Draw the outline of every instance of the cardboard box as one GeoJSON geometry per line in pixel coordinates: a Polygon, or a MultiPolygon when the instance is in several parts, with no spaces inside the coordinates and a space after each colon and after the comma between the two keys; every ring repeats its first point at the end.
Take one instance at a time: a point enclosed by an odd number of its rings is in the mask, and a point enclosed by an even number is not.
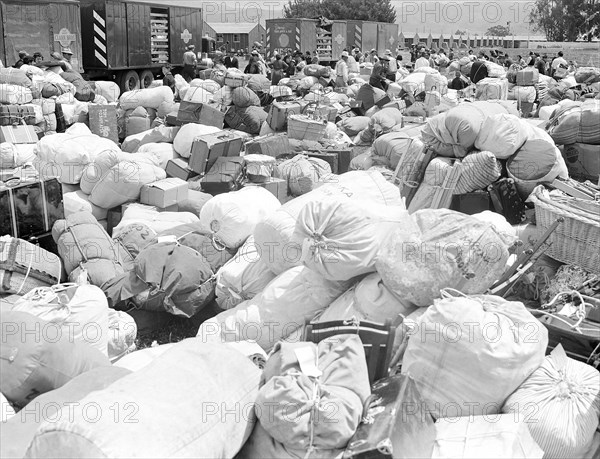
{"type": "Polygon", "coordinates": [[[298,102],[282,102],[274,101],[269,110],[267,118],[267,124],[275,131],[284,131],[287,126],[287,120],[290,114],[300,114],[304,106],[298,102]]]}
{"type": "Polygon", "coordinates": [[[191,153],[189,161],[189,168],[193,171],[199,174],[203,174],[210,170],[212,166],[219,157],[228,157],[239,156],[243,143],[242,137],[230,131],[227,132],[223,131],[217,133],[200,136],[196,138],[192,144],[191,153]]]}
{"type": "Polygon", "coordinates": [[[109,139],[118,144],[117,110],[115,105],[111,105],[89,104],[89,126],[92,133],[104,138],[109,139]]]}
{"type": "Polygon", "coordinates": [[[11,126],[0,126],[0,142],[6,142],[16,144],[24,144],[37,143],[39,139],[33,125],[13,125],[11,126]]]}
{"type": "Polygon", "coordinates": [[[246,154],[261,154],[276,157],[283,154],[291,153],[291,149],[288,136],[284,133],[274,135],[270,134],[265,136],[257,137],[248,142],[245,143],[245,150],[246,154]]]}
{"type": "Polygon", "coordinates": [[[184,123],[194,123],[213,126],[223,130],[225,114],[216,108],[207,104],[182,101],[180,104],[179,110],[177,114],[177,121],[184,123]]]}
{"type": "Polygon", "coordinates": [[[168,177],[172,177],[181,179],[186,181],[194,177],[200,175],[196,172],[195,172],[189,168],[189,160],[182,158],[176,158],[168,161],[165,170],[168,177]]]}
{"type": "Polygon", "coordinates": [[[270,178],[269,180],[261,183],[256,183],[246,182],[243,187],[252,186],[259,186],[264,188],[271,192],[282,204],[289,200],[288,193],[288,184],[286,180],[278,178],[270,178]]]}
{"type": "Polygon", "coordinates": [[[188,194],[188,183],[182,179],[176,178],[168,178],[146,185],[144,185],[141,190],[140,202],[144,204],[156,206],[160,208],[166,208],[174,205],[186,199],[188,194]]]}

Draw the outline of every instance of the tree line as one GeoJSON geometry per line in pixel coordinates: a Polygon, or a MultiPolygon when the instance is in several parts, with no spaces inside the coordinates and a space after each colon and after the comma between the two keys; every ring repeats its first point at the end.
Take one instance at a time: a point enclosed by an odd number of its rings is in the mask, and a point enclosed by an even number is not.
{"type": "MultiPolygon", "coordinates": [[[[534,7],[530,10],[529,23],[533,30],[544,33],[548,41],[558,42],[584,40],[590,41],[594,38],[600,38],[600,0],[535,0],[534,7]]],[[[390,0],[288,0],[288,4],[284,6],[284,18],[311,18],[324,17],[331,20],[363,20],[394,23],[396,19],[396,11],[390,0]]],[[[506,26],[497,25],[491,27],[484,33],[488,36],[502,37],[511,35],[510,23],[506,26]]],[[[462,35],[464,31],[457,30],[456,35],[462,35]]]]}

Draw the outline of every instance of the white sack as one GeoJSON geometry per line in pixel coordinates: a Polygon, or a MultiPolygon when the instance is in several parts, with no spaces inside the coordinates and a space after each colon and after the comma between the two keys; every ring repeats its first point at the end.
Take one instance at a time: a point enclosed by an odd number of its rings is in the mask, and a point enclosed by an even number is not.
{"type": "Polygon", "coordinates": [[[414,379],[428,409],[434,418],[479,415],[492,415],[500,412],[506,400],[543,362],[548,340],[548,330],[519,302],[509,302],[500,297],[488,295],[469,297],[448,297],[436,300],[417,321],[417,328],[411,331],[402,362],[402,373],[410,375],[414,379]]]}
{"type": "Polygon", "coordinates": [[[234,249],[239,248],[253,232],[257,224],[265,219],[270,214],[282,205],[272,193],[261,187],[245,187],[238,191],[220,194],[209,200],[202,208],[200,212],[200,221],[204,229],[211,232],[215,240],[229,248],[234,249]]]}
{"type": "Polygon", "coordinates": [[[329,281],[310,269],[301,266],[290,269],[277,277],[267,285],[263,291],[250,300],[241,303],[235,307],[223,312],[203,323],[200,327],[197,336],[204,342],[224,342],[246,340],[253,341],[260,345],[266,352],[270,351],[276,342],[287,337],[303,327],[304,323],[323,310],[347,288],[347,283],[329,281]]]}

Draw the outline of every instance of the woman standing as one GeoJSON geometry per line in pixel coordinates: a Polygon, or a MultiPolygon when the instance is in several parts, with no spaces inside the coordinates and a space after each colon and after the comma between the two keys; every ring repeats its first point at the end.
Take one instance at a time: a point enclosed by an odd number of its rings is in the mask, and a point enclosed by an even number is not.
{"type": "Polygon", "coordinates": [[[281,55],[277,54],[275,57],[275,61],[271,64],[272,69],[273,69],[272,73],[271,80],[272,85],[277,85],[284,76],[284,71],[288,70],[288,65],[282,59],[281,55]]]}

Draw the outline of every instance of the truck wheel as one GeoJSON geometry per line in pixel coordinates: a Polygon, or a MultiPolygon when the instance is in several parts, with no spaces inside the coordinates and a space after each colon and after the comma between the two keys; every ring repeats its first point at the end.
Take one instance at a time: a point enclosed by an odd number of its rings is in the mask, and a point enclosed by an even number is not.
{"type": "Polygon", "coordinates": [[[140,81],[140,86],[142,89],[149,88],[152,83],[154,80],[154,75],[151,70],[146,69],[141,72],[139,77],[140,81]]]}
{"type": "Polygon", "coordinates": [[[119,86],[120,86],[122,92],[138,89],[140,88],[140,79],[137,72],[133,70],[131,70],[121,74],[119,86]]]}

